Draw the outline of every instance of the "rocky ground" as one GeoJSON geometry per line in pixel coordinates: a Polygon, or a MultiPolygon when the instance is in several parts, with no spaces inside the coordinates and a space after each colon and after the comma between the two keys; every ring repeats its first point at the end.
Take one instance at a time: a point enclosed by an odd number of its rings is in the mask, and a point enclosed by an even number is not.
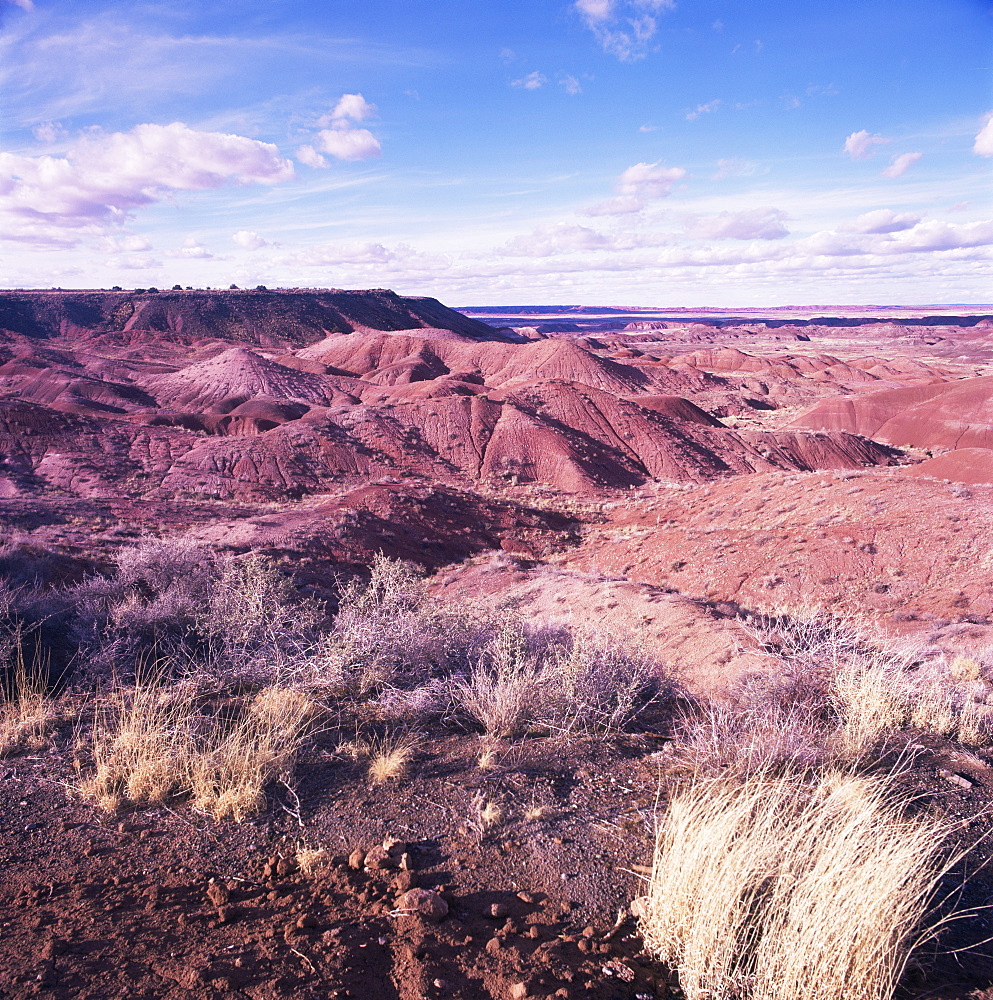
{"type": "MultiPolygon", "coordinates": [[[[993,321],[988,316],[676,317],[521,315],[500,330],[426,299],[405,299],[388,292],[179,292],[0,293],[0,576],[12,586],[52,593],[113,569],[119,551],[145,537],[187,536],[223,552],[268,554],[302,593],[329,603],[381,553],[422,567],[439,602],[510,609],[530,621],[636,637],[680,684],[686,703],[726,702],[774,662],[754,622],[769,616],[835,615],[920,647],[922,660],[963,658],[984,684],[993,679],[993,321]]],[[[69,686],[47,739],[15,747],[0,767],[0,995],[71,997],[481,997],[679,998],[678,982],[644,952],[630,908],[651,860],[652,830],[674,775],[672,706],[643,713],[622,735],[487,741],[463,724],[423,729],[407,776],[375,785],[348,748],[357,723],[331,711],[298,760],[292,782],[270,786],[265,810],[241,823],[213,821],[182,800],[107,813],[80,794],[93,694],[69,686]]],[[[982,839],[993,799],[993,758],[985,748],[919,736],[906,777],[924,808],[949,818],[964,842],[982,839]]],[[[980,909],[906,976],[901,997],[993,997],[993,971],[979,946],[993,925],[980,909]]],[[[954,875],[979,866],[964,895],[968,906],[988,906],[993,892],[981,842],[954,875]]]]}

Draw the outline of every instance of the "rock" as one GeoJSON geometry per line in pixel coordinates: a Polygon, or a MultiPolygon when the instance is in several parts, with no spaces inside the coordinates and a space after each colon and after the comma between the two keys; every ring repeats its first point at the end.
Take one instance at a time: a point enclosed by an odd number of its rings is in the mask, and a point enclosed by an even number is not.
{"type": "Polygon", "coordinates": [[[492,918],[499,919],[505,918],[509,913],[508,907],[502,903],[493,903],[489,909],[489,914],[492,918]]]}
{"type": "Polygon", "coordinates": [[[639,896],[634,899],[631,904],[630,909],[632,916],[639,920],[647,917],[649,905],[649,897],[645,896],[639,896]]]}
{"type": "Polygon", "coordinates": [[[400,872],[394,880],[394,884],[397,891],[402,894],[412,889],[417,887],[417,882],[416,875],[408,869],[400,872]]]}
{"type": "Polygon", "coordinates": [[[364,851],[360,849],[356,849],[349,855],[347,863],[349,867],[355,870],[360,870],[364,867],[366,855],[364,851]]]}
{"type": "Polygon", "coordinates": [[[529,988],[527,984],[522,982],[513,985],[510,990],[510,995],[513,1000],[523,1000],[528,996],[529,988]]]}
{"type": "Polygon", "coordinates": [[[231,905],[221,905],[217,911],[217,920],[219,924],[228,924],[233,922],[243,913],[239,907],[231,905]]]}
{"type": "Polygon", "coordinates": [[[486,942],[485,951],[490,954],[498,954],[502,948],[502,941],[497,937],[492,937],[486,942]]]}
{"type": "Polygon", "coordinates": [[[213,881],[208,885],[207,892],[208,898],[213,905],[217,907],[223,906],[229,902],[230,896],[230,892],[225,885],[213,881]]]}
{"type": "Polygon", "coordinates": [[[368,870],[376,870],[391,869],[396,867],[397,863],[388,850],[381,845],[377,845],[369,850],[365,857],[365,868],[368,870]]]}
{"type": "Polygon", "coordinates": [[[415,913],[427,921],[433,923],[438,922],[448,915],[449,909],[448,905],[438,893],[431,890],[419,889],[415,888],[410,890],[402,895],[397,902],[397,909],[415,913]]]}

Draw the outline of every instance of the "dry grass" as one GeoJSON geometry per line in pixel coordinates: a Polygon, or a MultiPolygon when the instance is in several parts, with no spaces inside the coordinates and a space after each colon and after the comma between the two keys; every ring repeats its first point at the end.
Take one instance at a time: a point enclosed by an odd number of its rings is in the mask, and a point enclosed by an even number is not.
{"type": "Polygon", "coordinates": [[[480,793],[476,793],[470,803],[470,816],[468,826],[476,835],[480,843],[491,831],[498,826],[504,817],[504,810],[499,802],[488,798],[480,793]]]}
{"type": "Polygon", "coordinates": [[[192,701],[173,698],[153,681],[117,689],[97,711],[92,736],[94,771],[79,784],[83,794],[104,808],[114,811],[124,802],[160,802],[189,793],[194,807],[219,819],[230,817],[239,822],[261,808],[265,801],[265,786],[277,778],[289,780],[296,756],[316,714],[312,703],[297,691],[267,687],[250,702],[241,717],[233,722],[217,722],[205,729],[192,701]]]}
{"type": "Polygon", "coordinates": [[[49,692],[49,682],[48,671],[39,656],[35,656],[30,664],[26,660],[20,636],[15,636],[14,664],[9,676],[9,685],[7,690],[0,689],[0,757],[25,749],[38,749],[46,745],[50,727],[56,716],[55,706],[49,692]]]}
{"type": "Polygon", "coordinates": [[[325,848],[309,848],[301,846],[295,851],[295,859],[300,871],[305,874],[309,874],[329,864],[331,860],[331,856],[325,848]]]}
{"type": "Polygon", "coordinates": [[[830,773],[813,785],[799,778],[753,776],[741,782],[718,781],[694,784],[675,794],[656,842],[652,873],[641,909],[641,928],[651,952],[678,971],[685,1000],[884,1000],[891,997],[922,929],[938,880],[948,867],[940,858],[945,831],[937,821],[909,821],[885,783],[830,773]]]}
{"type": "Polygon", "coordinates": [[[369,742],[369,752],[368,777],[373,784],[381,784],[402,779],[407,773],[421,745],[421,739],[413,734],[386,734],[369,742]]]}

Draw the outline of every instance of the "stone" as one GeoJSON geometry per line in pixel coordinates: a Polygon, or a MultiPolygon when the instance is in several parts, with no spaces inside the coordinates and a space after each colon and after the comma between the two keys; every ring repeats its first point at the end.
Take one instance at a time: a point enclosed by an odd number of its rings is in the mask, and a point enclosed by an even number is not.
{"type": "Polygon", "coordinates": [[[449,910],[449,906],[439,893],[429,890],[414,888],[403,894],[397,901],[397,908],[402,911],[413,912],[428,922],[436,923],[447,917],[449,910]]]}

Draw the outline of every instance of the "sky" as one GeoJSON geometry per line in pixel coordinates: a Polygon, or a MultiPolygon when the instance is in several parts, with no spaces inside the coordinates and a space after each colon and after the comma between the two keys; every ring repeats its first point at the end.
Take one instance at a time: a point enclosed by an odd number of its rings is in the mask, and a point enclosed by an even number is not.
{"type": "Polygon", "coordinates": [[[0,0],[0,284],[4,287],[382,287],[459,306],[546,304],[666,307],[969,303],[993,302],[993,2],[985,0],[469,0],[0,0]]]}

